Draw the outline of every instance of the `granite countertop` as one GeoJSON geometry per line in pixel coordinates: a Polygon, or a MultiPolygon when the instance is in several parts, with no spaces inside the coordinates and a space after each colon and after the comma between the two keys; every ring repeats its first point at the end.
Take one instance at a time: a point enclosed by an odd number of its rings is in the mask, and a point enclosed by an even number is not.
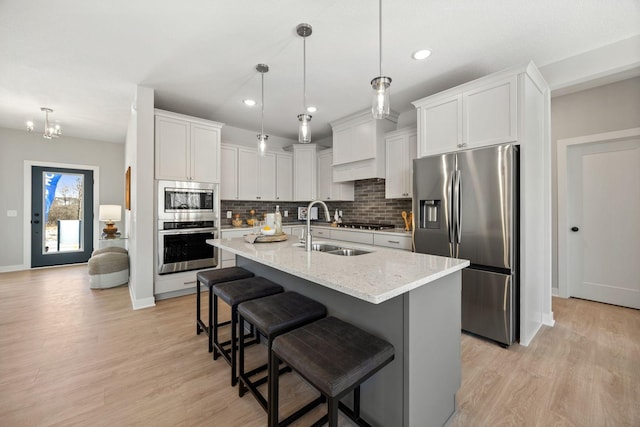
{"type": "Polygon", "coordinates": [[[381,247],[327,240],[314,240],[314,243],[328,242],[343,247],[364,249],[372,253],[355,256],[342,256],[316,251],[307,252],[297,241],[288,241],[273,243],[248,243],[242,238],[207,239],[207,243],[248,259],[319,284],[337,291],[371,303],[378,304],[460,270],[468,266],[470,261],[416,253],[381,247]]]}
{"type": "MultiPolygon", "coordinates": [[[[368,233],[372,233],[394,235],[411,236],[411,231],[406,231],[402,228],[398,228],[379,230],[366,230],[336,227],[331,226],[329,223],[323,222],[318,222],[316,223],[312,222],[311,225],[312,229],[317,227],[326,228],[333,230],[340,230],[357,232],[368,233]]],[[[241,227],[234,227],[230,225],[221,225],[221,231],[236,230],[252,230],[252,227],[245,225],[241,227]]],[[[283,227],[298,226],[306,226],[306,221],[294,221],[290,222],[283,222],[283,227]]]]}

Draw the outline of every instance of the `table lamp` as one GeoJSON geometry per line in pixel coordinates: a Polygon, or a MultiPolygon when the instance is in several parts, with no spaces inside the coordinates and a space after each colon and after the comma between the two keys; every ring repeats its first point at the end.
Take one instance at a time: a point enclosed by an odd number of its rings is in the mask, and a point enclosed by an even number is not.
{"type": "Polygon", "coordinates": [[[103,230],[106,238],[116,238],[115,234],[117,233],[118,229],[114,226],[114,222],[121,220],[121,205],[100,205],[99,210],[99,220],[105,222],[106,226],[103,230]]]}

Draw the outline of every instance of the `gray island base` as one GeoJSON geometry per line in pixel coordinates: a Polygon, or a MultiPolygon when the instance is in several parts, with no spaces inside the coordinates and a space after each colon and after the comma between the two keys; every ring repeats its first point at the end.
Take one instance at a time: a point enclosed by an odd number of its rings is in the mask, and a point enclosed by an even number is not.
{"type": "MultiPolygon", "coordinates": [[[[351,323],[390,342],[395,348],[395,360],[361,385],[361,414],[366,421],[377,427],[409,426],[414,427],[443,426],[456,411],[455,396],[461,382],[461,269],[469,265],[468,261],[340,242],[331,242],[344,246],[361,248],[372,252],[365,255],[346,257],[314,251],[308,252],[288,241],[276,243],[250,244],[240,238],[208,240],[210,244],[235,254],[237,265],[280,284],[287,290],[294,291],[314,299],[327,307],[329,314],[351,323]]],[[[346,404],[351,405],[350,399],[344,398],[346,404]]]]}

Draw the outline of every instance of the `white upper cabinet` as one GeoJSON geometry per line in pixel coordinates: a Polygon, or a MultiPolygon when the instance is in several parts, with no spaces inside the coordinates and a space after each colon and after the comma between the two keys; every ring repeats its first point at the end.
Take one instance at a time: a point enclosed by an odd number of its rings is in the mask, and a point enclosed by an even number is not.
{"type": "Polygon", "coordinates": [[[517,75],[497,75],[478,80],[414,102],[417,109],[418,129],[418,144],[417,153],[418,157],[440,154],[465,149],[518,141],[517,116],[517,75]]]}
{"type": "Polygon", "coordinates": [[[221,171],[220,194],[220,200],[238,200],[238,147],[221,144],[221,171]]]}
{"type": "Polygon", "coordinates": [[[463,92],[463,144],[470,148],[512,142],[518,140],[517,123],[517,75],[503,79],[463,92]]]}
{"type": "Polygon", "coordinates": [[[308,201],[316,199],[317,195],[317,165],[316,152],[317,148],[316,144],[295,144],[293,147],[293,171],[294,177],[293,181],[294,201],[308,201]]]}
{"type": "Polygon", "coordinates": [[[354,182],[333,182],[333,150],[329,149],[317,153],[318,192],[317,195],[320,200],[331,200],[354,201],[354,182]]]}
{"type": "Polygon", "coordinates": [[[386,152],[386,167],[385,196],[387,199],[412,198],[412,173],[413,161],[416,157],[417,137],[417,132],[415,128],[411,127],[387,133],[385,136],[386,152]]]}
{"type": "Polygon", "coordinates": [[[431,102],[426,102],[418,107],[418,125],[421,135],[420,143],[418,147],[418,156],[421,157],[431,154],[443,153],[455,150],[462,145],[462,96],[458,95],[442,99],[438,99],[431,102]]]}
{"type": "Polygon", "coordinates": [[[220,183],[220,131],[223,124],[155,109],[155,179],[220,183]]]}
{"type": "Polygon", "coordinates": [[[373,118],[369,109],[346,117],[331,123],[333,134],[333,178],[334,182],[353,181],[358,179],[385,178],[385,156],[384,133],[395,129],[398,117],[397,113],[393,113],[387,118],[379,120],[373,118]]]}
{"type": "Polygon", "coordinates": [[[286,154],[276,153],[276,200],[281,201],[293,201],[293,156],[290,154],[286,154]]]}
{"type": "Polygon", "coordinates": [[[256,149],[238,148],[238,200],[263,200],[267,201],[276,199],[276,157],[275,153],[267,152],[261,157],[256,149]]]}
{"type": "Polygon", "coordinates": [[[288,153],[277,153],[267,151],[263,157],[259,155],[258,150],[242,146],[221,144],[221,175],[220,196],[221,200],[250,200],[273,201],[291,201],[293,196],[293,156],[288,153]]]}

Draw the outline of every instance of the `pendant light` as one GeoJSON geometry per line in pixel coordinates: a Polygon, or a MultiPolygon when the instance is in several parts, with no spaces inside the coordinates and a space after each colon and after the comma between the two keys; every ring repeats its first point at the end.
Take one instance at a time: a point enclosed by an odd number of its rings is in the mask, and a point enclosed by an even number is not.
{"type": "Polygon", "coordinates": [[[261,73],[261,132],[257,135],[258,143],[258,150],[260,155],[263,156],[265,155],[266,147],[266,143],[269,136],[264,133],[264,74],[269,71],[268,65],[264,64],[256,64],[256,70],[261,73]]]}
{"type": "Polygon", "coordinates": [[[382,119],[388,117],[390,112],[390,89],[389,89],[392,79],[389,77],[383,76],[382,71],[382,0],[379,0],[379,76],[371,80],[371,85],[373,90],[372,105],[372,114],[375,119],[382,119]]]}
{"type": "Polygon", "coordinates": [[[297,34],[303,38],[303,109],[303,113],[297,116],[299,122],[298,143],[311,143],[311,132],[310,123],[312,116],[307,114],[306,97],[306,38],[312,34],[312,28],[310,24],[302,23],[296,27],[297,34]]]}

